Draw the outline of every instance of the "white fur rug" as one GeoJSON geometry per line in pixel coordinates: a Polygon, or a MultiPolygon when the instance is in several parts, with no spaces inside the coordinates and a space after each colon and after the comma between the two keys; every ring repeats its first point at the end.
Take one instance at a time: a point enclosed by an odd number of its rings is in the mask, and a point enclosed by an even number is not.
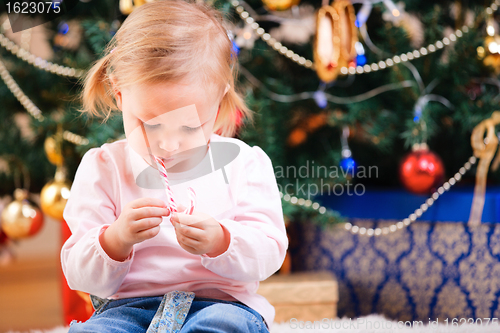
{"type": "MultiPolygon", "coordinates": [[[[289,321],[291,322],[274,323],[271,329],[271,333],[310,333],[314,332],[335,333],[430,333],[495,333],[500,332],[500,325],[497,323],[489,324],[483,323],[483,326],[479,323],[475,324],[465,323],[465,320],[456,319],[456,324],[452,324],[451,320],[446,324],[441,322],[437,323],[431,323],[427,322],[421,323],[401,322],[391,321],[380,315],[369,315],[369,316],[352,319],[348,318],[336,319],[325,319],[321,321],[313,322],[289,321]]],[[[67,333],[69,327],[58,327],[50,330],[32,330],[28,333],[67,333]]],[[[6,333],[17,333],[12,331],[6,333]]]]}
{"type": "Polygon", "coordinates": [[[462,322],[458,319],[456,324],[452,325],[450,318],[447,325],[441,322],[437,323],[421,322],[417,323],[407,322],[399,322],[390,320],[381,315],[373,314],[368,316],[350,319],[350,318],[325,319],[317,322],[307,322],[293,321],[281,323],[275,323],[271,329],[271,333],[309,333],[313,332],[336,333],[435,333],[496,333],[500,332],[500,326],[498,323],[487,325],[484,323],[481,327],[480,323],[476,324],[465,323],[465,318],[462,322]]]}

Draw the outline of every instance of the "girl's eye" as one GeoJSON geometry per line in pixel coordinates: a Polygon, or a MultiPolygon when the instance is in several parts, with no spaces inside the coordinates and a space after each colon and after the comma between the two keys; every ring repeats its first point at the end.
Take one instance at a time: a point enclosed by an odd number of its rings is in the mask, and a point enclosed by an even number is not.
{"type": "MultiPolygon", "coordinates": [[[[143,123],[145,127],[145,128],[152,129],[156,129],[160,127],[162,125],[160,124],[150,125],[146,123],[143,123]]],[[[196,131],[201,128],[201,124],[200,126],[194,128],[192,127],[184,126],[185,131],[189,132],[193,132],[196,131]]]]}
{"type": "Polygon", "coordinates": [[[201,124],[200,126],[194,128],[190,127],[184,126],[185,130],[189,132],[193,132],[201,128],[201,124]]]}
{"type": "Polygon", "coordinates": [[[146,128],[154,129],[159,127],[161,124],[149,125],[147,123],[143,123],[146,128]]]}

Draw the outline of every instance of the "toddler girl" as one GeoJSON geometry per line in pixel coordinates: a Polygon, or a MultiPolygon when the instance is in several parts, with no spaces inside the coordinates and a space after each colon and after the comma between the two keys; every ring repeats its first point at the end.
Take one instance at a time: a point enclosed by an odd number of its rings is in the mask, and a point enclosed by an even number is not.
{"type": "Polygon", "coordinates": [[[70,332],[267,332],[274,319],[274,309],[265,298],[256,293],[259,283],[277,271],[283,262],[288,244],[284,224],[280,198],[270,159],[259,147],[252,147],[233,137],[241,117],[251,119],[251,113],[234,89],[236,59],[220,13],[207,5],[180,0],[159,0],[139,6],[127,18],[106,49],[106,55],[94,64],[84,79],[82,112],[109,117],[115,108],[121,111],[126,138],[91,149],[85,153],[78,168],[63,216],[72,233],[61,250],[62,268],[70,288],[89,293],[96,311],[86,323],[71,323],[70,332]],[[173,197],[178,206],[177,213],[171,213],[165,187],[154,157],[161,159],[165,166],[173,197]],[[195,193],[194,210],[188,210],[190,199],[188,187],[195,193]]]}

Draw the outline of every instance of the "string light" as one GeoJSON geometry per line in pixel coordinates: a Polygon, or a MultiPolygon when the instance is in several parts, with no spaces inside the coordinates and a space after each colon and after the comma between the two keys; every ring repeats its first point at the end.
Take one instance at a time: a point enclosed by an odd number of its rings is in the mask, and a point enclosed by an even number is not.
{"type": "Polygon", "coordinates": [[[374,97],[382,93],[393,90],[411,87],[415,86],[415,81],[407,80],[400,82],[383,85],[361,94],[349,97],[335,96],[320,90],[313,92],[302,92],[297,94],[285,95],[275,93],[270,90],[260,81],[251,74],[244,66],[240,66],[240,71],[251,84],[263,90],[270,99],[280,102],[291,103],[299,100],[314,99],[320,107],[325,106],[323,103],[329,101],[336,104],[344,104],[357,103],[374,97]]]}
{"type": "Polygon", "coordinates": [[[494,36],[495,34],[495,29],[493,25],[488,25],[486,30],[488,35],[490,36],[494,36]]]}

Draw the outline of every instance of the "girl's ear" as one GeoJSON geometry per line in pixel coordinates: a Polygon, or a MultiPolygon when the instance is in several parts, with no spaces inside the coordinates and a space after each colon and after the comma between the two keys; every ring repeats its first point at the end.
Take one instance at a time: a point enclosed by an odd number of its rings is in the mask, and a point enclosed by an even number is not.
{"type": "Polygon", "coordinates": [[[225,96],[227,92],[228,92],[230,88],[230,84],[228,83],[224,92],[223,96],[225,96]]]}
{"type": "Polygon", "coordinates": [[[122,96],[121,92],[118,87],[118,82],[115,76],[111,74],[110,77],[110,79],[113,91],[118,108],[122,111],[122,96]]]}

